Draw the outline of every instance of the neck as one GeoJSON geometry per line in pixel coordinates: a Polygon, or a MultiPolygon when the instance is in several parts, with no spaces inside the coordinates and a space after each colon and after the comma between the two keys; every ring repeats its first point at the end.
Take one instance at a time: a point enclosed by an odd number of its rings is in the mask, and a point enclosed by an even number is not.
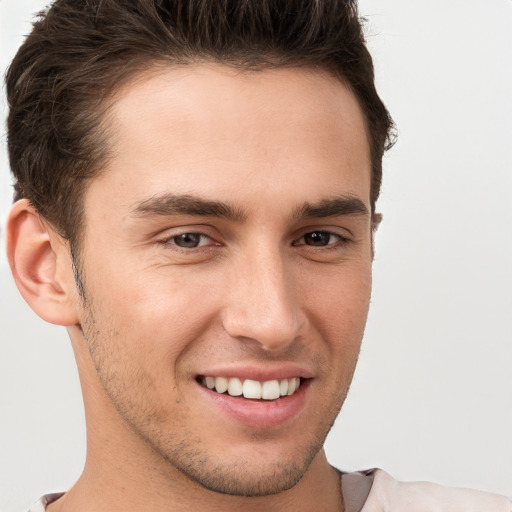
{"type": "Polygon", "coordinates": [[[303,478],[291,489],[274,495],[253,497],[234,496],[217,493],[204,488],[175,470],[164,473],[160,470],[150,470],[144,465],[135,466],[136,472],[131,471],[124,458],[116,454],[117,464],[104,465],[101,461],[92,461],[89,457],[81,477],[68,493],[48,507],[48,512],[90,512],[100,510],[117,510],[122,508],[124,512],[159,512],[163,510],[171,510],[175,512],[188,512],[192,510],[200,512],[212,512],[220,510],[227,512],[243,510],[247,512],[310,512],[321,510],[331,512],[343,512],[339,474],[328,463],[322,449],[315,458],[303,478]]]}
{"type": "Polygon", "coordinates": [[[87,423],[87,457],[83,473],[75,485],[60,499],[47,507],[48,512],[91,512],[99,510],[122,510],[126,512],[160,512],[164,510],[210,512],[221,510],[226,512],[243,510],[249,512],[263,511],[270,512],[310,512],[318,510],[338,512],[343,510],[339,475],[328,463],[323,450],[318,451],[306,472],[297,484],[290,489],[276,494],[254,497],[234,496],[211,491],[189,478],[157,453],[135,433],[118,415],[99,384],[92,368],[85,368],[91,365],[90,360],[79,353],[77,357],[83,392],[87,423]]]}

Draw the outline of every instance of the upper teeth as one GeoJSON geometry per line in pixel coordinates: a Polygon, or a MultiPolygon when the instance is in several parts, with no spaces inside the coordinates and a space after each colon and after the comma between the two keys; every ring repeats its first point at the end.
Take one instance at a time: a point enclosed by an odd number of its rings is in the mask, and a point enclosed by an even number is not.
{"type": "Polygon", "coordinates": [[[232,396],[239,396],[243,395],[245,398],[256,399],[273,400],[283,396],[288,396],[293,394],[300,386],[300,378],[296,377],[288,379],[276,380],[271,380],[262,382],[249,379],[242,380],[238,378],[213,377],[209,376],[202,378],[202,384],[207,387],[219,393],[227,393],[232,396]]]}

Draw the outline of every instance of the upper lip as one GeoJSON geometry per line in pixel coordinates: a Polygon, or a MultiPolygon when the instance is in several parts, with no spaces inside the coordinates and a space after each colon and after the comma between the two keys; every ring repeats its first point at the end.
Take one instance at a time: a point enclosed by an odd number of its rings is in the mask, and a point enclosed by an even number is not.
{"type": "Polygon", "coordinates": [[[199,376],[203,376],[247,379],[264,382],[266,381],[287,379],[296,377],[305,378],[312,378],[313,374],[310,370],[293,364],[282,364],[274,366],[268,364],[264,366],[257,366],[253,365],[247,366],[230,366],[210,368],[198,373],[199,376]]]}

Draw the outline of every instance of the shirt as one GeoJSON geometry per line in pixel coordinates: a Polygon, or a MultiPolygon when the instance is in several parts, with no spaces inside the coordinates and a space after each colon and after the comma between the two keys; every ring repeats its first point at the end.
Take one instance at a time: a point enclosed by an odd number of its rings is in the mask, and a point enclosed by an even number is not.
{"type": "MultiPolygon", "coordinates": [[[[345,512],[497,512],[512,512],[512,500],[506,497],[476,490],[446,487],[441,485],[427,482],[400,482],[394,479],[387,473],[379,468],[351,473],[340,473],[341,487],[344,504],[345,512]]],[[[28,512],[46,512],[46,506],[61,497],[65,493],[56,493],[43,496],[28,512]]]]}

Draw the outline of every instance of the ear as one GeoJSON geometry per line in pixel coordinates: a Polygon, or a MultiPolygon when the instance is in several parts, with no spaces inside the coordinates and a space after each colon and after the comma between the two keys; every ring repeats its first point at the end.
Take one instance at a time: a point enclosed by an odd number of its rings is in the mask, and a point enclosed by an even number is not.
{"type": "Polygon", "coordinates": [[[371,221],[371,225],[372,235],[376,232],[382,221],[382,214],[378,213],[373,213],[372,216],[371,221]]]}
{"type": "Polygon", "coordinates": [[[68,243],[60,236],[46,223],[42,220],[28,200],[22,199],[15,203],[11,210],[7,223],[7,256],[16,285],[24,298],[30,306],[41,318],[50,323],[67,326],[75,325],[79,322],[77,312],[78,296],[74,279],[72,262],[68,243]]]}

